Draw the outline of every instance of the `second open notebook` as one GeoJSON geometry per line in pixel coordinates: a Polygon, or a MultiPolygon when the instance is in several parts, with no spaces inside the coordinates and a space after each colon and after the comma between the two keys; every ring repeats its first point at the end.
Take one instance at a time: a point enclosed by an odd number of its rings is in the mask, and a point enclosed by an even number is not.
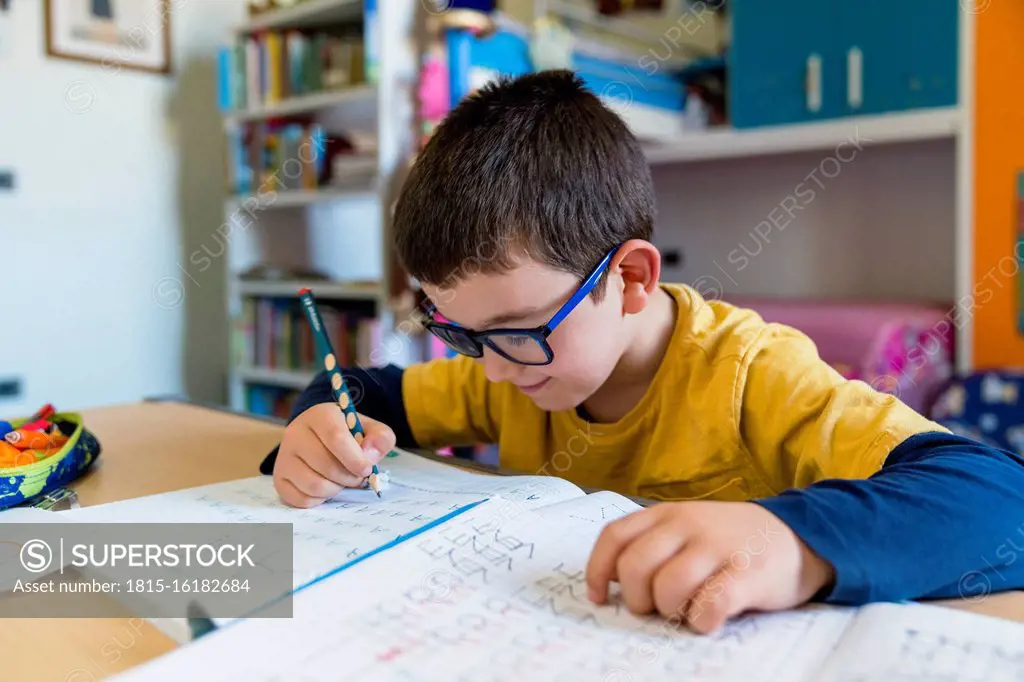
{"type": "Polygon", "coordinates": [[[343,679],[395,682],[499,682],[586,680],[598,682],[636,682],[656,680],[839,682],[933,680],[996,681],[1017,680],[1024,667],[1022,626],[938,607],[882,605],[860,609],[809,608],[799,611],[739,618],[712,636],[694,636],[675,620],[635,617],[617,603],[597,607],[586,599],[584,569],[606,506],[616,499],[599,493],[507,518],[506,500],[491,499],[328,578],[297,591],[292,619],[246,619],[116,678],[120,682],[175,680],[298,682],[343,679]]]}

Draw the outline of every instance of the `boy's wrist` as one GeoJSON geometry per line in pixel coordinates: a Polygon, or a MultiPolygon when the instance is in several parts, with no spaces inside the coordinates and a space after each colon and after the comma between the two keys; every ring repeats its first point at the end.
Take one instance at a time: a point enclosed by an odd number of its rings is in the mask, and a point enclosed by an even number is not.
{"type": "Polygon", "coordinates": [[[801,570],[800,581],[812,601],[831,591],[835,582],[835,569],[830,563],[818,555],[803,541],[797,538],[801,555],[801,570]]]}

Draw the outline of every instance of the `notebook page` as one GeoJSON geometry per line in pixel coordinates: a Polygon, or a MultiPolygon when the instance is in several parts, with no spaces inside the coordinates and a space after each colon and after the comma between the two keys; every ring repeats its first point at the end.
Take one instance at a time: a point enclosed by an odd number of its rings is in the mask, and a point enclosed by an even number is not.
{"type": "Polygon", "coordinates": [[[566,480],[550,476],[502,476],[477,473],[434,461],[400,450],[394,450],[393,454],[383,459],[379,464],[380,471],[389,471],[392,485],[396,484],[405,489],[426,492],[448,492],[475,495],[477,499],[492,496],[500,496],[527,509],[533,509],[584,496],[584,491],[566,480]]]}
{"type": "Polygon", "coordinates": [[[498,494],[508,494],[505,513],[507,518],[527,509],[583,495],[579,489],[565,481],[548,477],[503,477],[469,473],[407,453],[383,460],[380,467],[390,472],[390,484],[381,499],[370,490],[346,490],[318,507],[304,510],[291,508],[280,502],[270,476],[261,476],[63,512],[46,512],[64,520],[104,523],[125,522],[179,523],[269,522],[293,524],[294,586],[298,586],[461,507],[498,494]]]}
{"type": "Polygon", "coordinates": [[[823,671],[822,682],[1024,682],[1024,625],[1000,619],[938,606],[915,604],[877,604],[862,609],[836,655],[823,671]]]}
{"type": "Polygon", "coordinates": [[[600,524],[566,523],[531,512],[504,521],[500,500],[492,500],[295,594],[293,619],[247,619],[116,678],[119,682],[195,679],[223,682],[238,680],[309,682],[331,679],[365,679],[380,682],[501,682],[587,680],[614,682],[669,680],[804,682],[809,679],[850,621],[849,611],[828,609],[749,617],[731,624],[716,636],[695,636],[663,619],[634,617],[619,605],[593,606],[585,597],[584,566],[600,524]]]}
{"type": "Polygon", "coordinates": [[[603,525],[643,508],[631,500],[617,493],[609,491],[599,491],[579,498],[575,498],[546,506],[536,510],[539,515],[571,521],[603,525]]]}
{"type": "Polygon", "coordinates": [[[60,523],[65,521],[56,512],[30,507],[15,507],[4,510],[0,510],[0,524],[7,523],[27,524],[38,523],[60,523]]]}

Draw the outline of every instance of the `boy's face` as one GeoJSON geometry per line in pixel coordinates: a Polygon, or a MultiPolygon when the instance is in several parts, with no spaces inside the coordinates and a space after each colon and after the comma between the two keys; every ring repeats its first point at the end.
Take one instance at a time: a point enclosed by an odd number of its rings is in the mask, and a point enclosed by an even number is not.
{"type": "MultiPolygon", "coordinates": [[[[625,349],[625,336],[621,276],[610,267],[605,276],[604,297],[597,303],[591,294],[573,309],[547,339],[554,356],[551,364],[530,366],[514,363],[485,346],[482,361],[488,380],[495,382],[510,381],[532,399],[539,408],[548,411],[573,409],[595,393],[608,378],[625,349]]],[[[561,306],[575,293],[581,282],[576,275],[555,269],[523,256],[512,270],[494,274],[473,274],[452,285],[434,286],[424,284],[424,290],[442,315],[450,321],[474,331],[508,328],[534,328],[548,323],[561,306]]]]}

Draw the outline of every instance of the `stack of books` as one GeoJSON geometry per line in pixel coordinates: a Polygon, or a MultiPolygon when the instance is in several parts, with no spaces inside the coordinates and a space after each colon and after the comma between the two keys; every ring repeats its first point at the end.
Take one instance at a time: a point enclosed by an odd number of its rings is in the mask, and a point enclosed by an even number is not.
{"type": "Polygon", "coordinates": [[[315,123],[289,122],[275,123],[261,122],[230,129],[227,133],[226,185],[229,194],[244,195],[283,190],[315,190],[327,183],[330,169],[328,162],[328,139],[322,127],[315,123]]]}
{"type": "Polygon", "coordinates": [[[362,84],[369,81],[364,56],[363,37],[357,34],[306,33],[296,30],[244,36],[234,45],[222,47],[218,57],[218,87],[220,108],[227,112],[258,108],[288,99],[362,84]]]}
{"type": "MultiPolygon", "coordinates": [[[[235,323],[236,345],[236,366],[292,371],[317,371],[321,369],[311,330],[297,299],[253,297],[244,299],[241,317],[235,323]]],[[[339,363],[342,367],[369,366],[373,365],[372,349],[379,347],[381,340],[381,328],[379,320],[373,317],[373,302],[353,302],[335,306],[321,302],[321,315],[339,363]]]]}

